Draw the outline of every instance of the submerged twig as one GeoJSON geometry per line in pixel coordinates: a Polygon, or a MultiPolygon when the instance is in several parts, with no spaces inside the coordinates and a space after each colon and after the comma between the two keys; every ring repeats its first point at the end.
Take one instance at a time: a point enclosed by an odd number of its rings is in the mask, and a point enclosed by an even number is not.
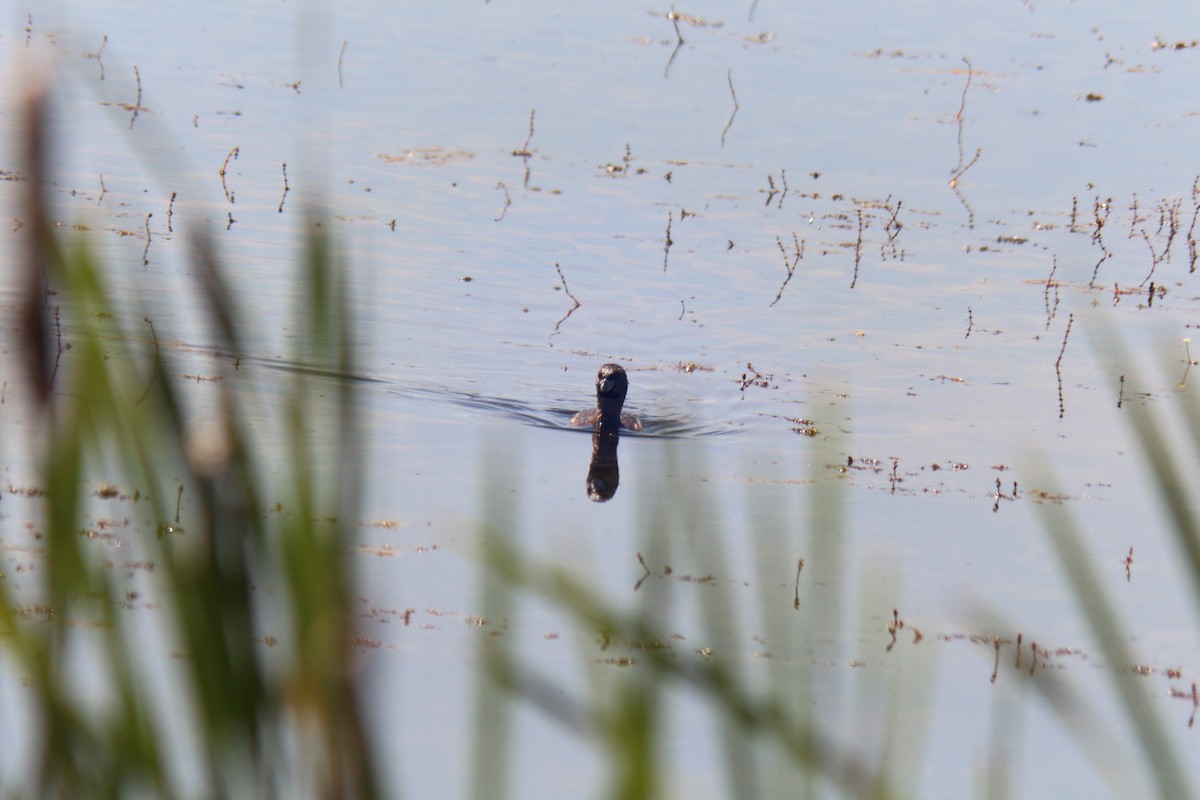
{"type": "Polygon", "coordinates": [[[348,40],[344,40],[340,50],[337,62],[337,69],[339,85],[339,88],[344,88],[343,73],[343,61],[346,50],[348,44],[348,40]]]}

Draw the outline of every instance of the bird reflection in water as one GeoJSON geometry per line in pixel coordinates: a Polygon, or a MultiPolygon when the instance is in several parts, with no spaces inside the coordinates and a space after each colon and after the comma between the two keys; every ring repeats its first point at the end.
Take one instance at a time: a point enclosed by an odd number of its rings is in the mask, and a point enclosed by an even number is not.
{"type": "Polygon", "coordinates": [[[605,502],[613,497],[619,484],[619,469],[617,451],[621,427],[633,431],[641,431],[643,426],[640,420],[622,409],[628,388],[628,378],[624,369],[619,365],[610,363],[602,366],[597,376],[596,385],[597,407],[577,413],[570,421],[570,427],[594,427],[592,456],[587,478],[587,496],[594,502],[605,502]]]}

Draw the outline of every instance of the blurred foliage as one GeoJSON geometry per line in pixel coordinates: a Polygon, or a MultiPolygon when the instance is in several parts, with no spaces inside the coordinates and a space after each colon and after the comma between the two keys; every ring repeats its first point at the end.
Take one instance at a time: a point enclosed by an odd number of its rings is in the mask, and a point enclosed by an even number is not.
{"type": "Polygon", "coordinates": [[[265,399],[237,392],[236,357],[243,352],[239,324],[223,270],[202,230],[191,234],[194,286],[217,326],[224,378],[213,382],[217,402],[203,416],[190,414],[170,377],[179,373],[157,341],[150,316],[136,312],[140,299],[113,297],[102,266],[85,243],[66,244],[46,212],[45,95],[32,93],[26,113],[26,283],[22,332],[28,394],[37,416],[27,430],[45,498],[34,526],[45,548],[44,564],[17,587],[12,580],[0,581],[0,642],[17,664],[31,704],[34,768],[5,794],[37,796],[372,797],[378,792],[351,674],[350,551],[356,517],[358,441],[352,410],[353,381],[327,381],[317,391],[315,374],[351,374],[351,336],[341,280],[318,218],[309,219],[312,236],[299,248],[303,291],[295,329],[304,332],[294,361],[314,368],[296,371],[274,408],[253,407],[265,399]],[[123,570],[99,559],[87,527],[87,480],[99,470],[132,499],[138,518],[127,530],[124,555],[149,566],[156,623],[125,609],[129,596],[123,570]],[[255,454],[251,428],[264,412],[282,423],[290,471],[279,483],[255,454]],[[263,641],[263,620],[287,634],[263,641]],[[114,343],[131,343],[134,351],[110,358],[114,343]]]}

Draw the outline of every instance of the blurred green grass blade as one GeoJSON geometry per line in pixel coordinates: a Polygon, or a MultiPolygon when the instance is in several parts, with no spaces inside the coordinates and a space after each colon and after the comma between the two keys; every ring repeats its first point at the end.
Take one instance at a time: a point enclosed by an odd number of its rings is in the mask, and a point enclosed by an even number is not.
{"type": "MultiPolygon", "coordinates": [[[[1113,684],[1160,798],[1194,797],[1189,782],[1154,705],[1154,700],[1131,672],[1136,662],[1127,645],[1125,636],[1117,621],[1118,616],[1092,567],[1078,530],[1069,511],[1060,505],[1042,503],[1036,506],[1054,550],[1076,598],[1113,671],[1113,684]]],[[[1049,479],[1034,471],[1037,485],[1053,486],[1049,479]]],[[[1051,495],[1058,492],[1050,488],[1051,495]]]]}

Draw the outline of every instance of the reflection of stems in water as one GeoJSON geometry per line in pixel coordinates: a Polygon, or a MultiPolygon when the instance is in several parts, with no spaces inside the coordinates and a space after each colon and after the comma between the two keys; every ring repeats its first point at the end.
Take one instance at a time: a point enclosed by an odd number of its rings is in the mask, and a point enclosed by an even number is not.
{"type": "Polygon", "coordinates": [[[999,665],[1001,640],[999,636],[993,636],[993,644],[995,656],[993,672],[991,676],[990,683],[994,684],[997,680],[999,665]]]}
{"type": "Polygon", "coordinates": [[[668,262],[669,250],[673,243],[671,236],[672,212],[669,211],[665,234],[664,251],[663,272],[666,273],[668,266],[668,262]]]}
{"type": "Polygon", "coordinates": [[[794,258],[790,259],[781,239],[777,236],[777,243],[784,259],[785,267],[787,274],[775,298],[768,306],[773,307],[780,300],[784,290],[792,278],[799,261],[803,258],[803,253],[804,243],[798,240],[796,233],[793,231],[794,251],[794,258]]]}
{"type": "Polygon", "coordinates": [[[897,251],[897,240],[904,225],[897,219],[903,203],[898,200],[894,209],[890,205],[890,194],[888,200],[883,202],[883,206],[891,215],[885,227],[887,241],[881,244],[881,256],[887,258],[890,251],[890,258],[903,260],[904,251],[897,251]]]}
{"type": "Polygon", "coordinates": [[[339,84],[339,88],[344,88],[343,75],[343,61],[346,49],[348,44],[348,40],[344,40],[339,53],[337,64],[337,68],[339,84]]]}
{"type": "Polygon", "coordinates": [[[523,186],[527,189],[529,185],[530,173],[529,161],[534,153],[529,148],[532,137],[534,133],[534,125],[536,108],[530,110],[529,129],[525,142],[521,148],[512,152],[513,156],[522,158],[524,163],[524,173],[523,186]]]}
{"type": "Polygon", "coordinates": [[[140,78],[140,74],[136,65],[133,68],[135,74],[136,86],[136,98],[132,110],[132,114],[129,126],[131,130],[135,122],[141,109],[142,93],[140,78]]]}
{"type": "Polygon", "coordinates": [[[861,208],[856,209],[858,221],[858,230],[855,248],[855,252],[854,271],[850,288],[854,289],[856,285],[860,266],[862,246],[862,237],[864,225],[862,212],[861,208]]]}
{"type": "Polygon", "coordinates": [[[530,110],[529,129],[527,138],[521,148],[512,152],[513,156],[519,157],[527,159],[532,156],[532,151],[528,150],[534,131],[536,108],[530,110]]]}
{"type": "Polygon", "coordinates": [[[1059,418],[1062,419],[1065,415],[1065,407],[1062,380],[1061,364],[1073,322],[1073,313],[1069,315],[1068,322],[1059,354],[1055,364],[1058,386],[1059,407],[1060,413],[1059,418]]]}
{"type": "Polygon", "coordinates": [[[783,201],[788,191],[786,179],[786,170],[781,169],[781,178],[782,190],[776,187],[774,180],[772,175],[768,174],[768,180],[769,190],[758,190],[767,194],[765,206],[770,206],[775,196],[780,194],[779,203],[777,207],[781,209],[783,201]]]}
{"type": "Polygon", "coordinates": [[[56,335],[56,355],[54,365],[49,380],[49,386],[53,388],[64,348],[62,342],[60,314],[60,306],[54,306],[54,315],[56,335]]]}
{"type": "Polygon", "coordinates": [[[684,43],[679,27],[679,21],[680,15],[673,10],[666,15],[672,21],[677,38],[677,42],[670,56],[664,71],[664,78],[668,77],[669,71],[673,62],[684,43]]]}
{"type": "Polygon", "coordinates": [[[152,212],[148,212],[145,219],[145,236],[146,240],[144,250],[142,255],[143,267],[148,266],[148,251],[151,241],[151,234],[149,222],[153,215],[152,212]]]}
{"type": "Polygon", "coordinates": [[[97,52],[87,54],[83,57],[86,59],[92,59],[96,60],[99,67],[99,80],[103,81],[105,78],[105,71],[102,59],[102,54],[107,44],[107,35],[105,34],[102,38],[102,43],[97,52]]]}
{"type": "Polygon", "coordinates": [[[1200,219],[1200,175],[1197,175],[1193,182],[1192,193],[1192,197],[1194,209],[1192,220],[1187,233],[1187,242],[1189,258],[1189,273],[1195,273],[1198,256],[1197,241],[1194,234],[1198,219],[1200,219]]]}
{"type": "Polygon", "coordinates": [[[551,338],[559,333],[559,329],[562,323],[566,321],[573,313],[577,308],[581,307],[581,303],[570,291],[564,274],[559,263],[555,262],[555,267],[561,280],[563,289],[567,296],[572,300],[573,304],[564,316],[555,324],[554,331],[551,335],[551,338]]]}
{"type": "Polygon", "coordinates": [[[1117,408],[1121,409],[1123,405],[1123,396],[1125,381],[1125,376],[1121,375],[1119,378],[1119,392],[1117,404],[1117,408]]]}
{"type": "Polygon", "coordinates": [[[101,190],[97,203],[97,205],[101,205],[104,198],[107,192],[102,172],[99,176],[99,181],[101,190]]]}
{"type": "Polygon", "coordinates": [[[286,197],[290,189],[288,182],[286,168],[286,162],[282,162],[283,193],[277,209],[279,213],[282,213],[286,197]]]}
{"type": "MultiPolygon", "coordinates": [[[[960,106],[954,117],[957,127],[957,138],[959,157],[958,163],[952,172],[955,179],[965,171],[964,163],[965,157],[963,142],[964,124],[964,114],[967,95],[973,79],[973,71],[971,63],[967,58],[963,57],[963,61],[967,67],[967,78],[961,95],[960,106]]],[[[952,178],[951,184],[952,188],[955,182],[952,178]]]]}
{"type": "Polygon", "coordinates": [[[636,555],[640,565],[644,568],[644,575],[635,583],[634,592],[638,591],[647,578],[651,576],[652,572],[648,567],[641,553],[638,551],[636,555]]]}
{"type": "Polygon", "coordinates": [[[497,222],[502,221],[506,214],[508,208],[511,204],[511,200],[506,185],[502,182],[498,182],[496,188],[503,190],[505,197],[504,205],[500,214],[494,221],[497,222]]]}
{"type": "Polygon", "coordinates": [[[1044,293],[1044,298],[1047,317],[1045,329],[1048,331],[1052,320],[1056,315],[1057,309],[1060,301],[1058,288],[1060,284],[1053,279],[1057,269],[1057,254],[1053,255],[1052,269],[1047,278],[1044,293]],[[1050,292],[1053,287],[1054,293],[1054,301],[1052,307],[1050,300],[1050,292]]]}
{"type": "Polygon", "coordinates": [[[226,176],[229,162],[238,158],[240,148],[236,145],[227,155],[219,172],[222,188],[228,202],[233,205],[235,201],[233,193],[228,188],[226,182],[226,176]]]}
{"type": "Polygon", "coordinates": [[[968,227],[974,229],[974,213],[972,208],[958,188],[958,182],[962,175],[977,162],[981,154],[981,148],[977,148],[974,157],[966,163],[963,139],[965,123],[964,111],[968,92],[971,86],[973,77],[973,68],[970,60],[964,57],[963,61],[967,68],[967,77],[962,94],[959,108],[955,115],[955,120],[957,124],[957,139],[959,159],[957,164],[953,170],[949,185],[968,213],[968,227]]]}
{"type": "Polygon", "coordinates": [[[1139,286],[1144,286],[1150,279],[1154,273],[1158,265],[1163,259],[1166,251],[1162,254],[1157,253],[1145,229],[1142,229],[1141,234],[1150,252],[1152,261],[1150,270],[1139,286]]]}
{"type": "Polygon", "coordinates": [[[972,308],[968,305],[968,322],[967,329],[965,334],[964,339],[969,338],[973,328],[973,313],[972,308]]]}
{"type": "Polygon", "coordinates": [[[1186,380],[1190,370],[1191,366],[1198,364],[1190,357],[1190,337],[1184,337],[1186,359],[1184,372],[1177,385],[1180,390],[1186,388],[1186,380]]]}
{"type": "Polygon", "coordinates": [[[169,201],[167,212],[168,233],[173,233],[173,227],[172,223],[173,213],[173,206],[178,193],[173,191],[169,201]]]}
{"type": "Polygon", "coordinates": [[[158,374],[160,362],[160,358],[159,343],[155,329],[151,319],[147,316],[143,320],[149,327],[151,332],[154,349],[153,370],[149,380],[142,394],[136,402],[141,403],[148,394],[158,374]]]}
{"type": "Polygon", "coordinates": [[[740,107],[737,100],[732,81],[732,71],[729,67],[727,78],[734,105],[733,111],[721,135],[721,145],[724,147],[726,135],[733,123],[735,117],[740,107]]]}
{"type": "Polygon", "coordinates": [[[801,573],[804,566],[804,559],[800,558],[798,562],[794,588],[794,599],[793,608],[798,611],[800,608],[799,585],[801,573]]]}

